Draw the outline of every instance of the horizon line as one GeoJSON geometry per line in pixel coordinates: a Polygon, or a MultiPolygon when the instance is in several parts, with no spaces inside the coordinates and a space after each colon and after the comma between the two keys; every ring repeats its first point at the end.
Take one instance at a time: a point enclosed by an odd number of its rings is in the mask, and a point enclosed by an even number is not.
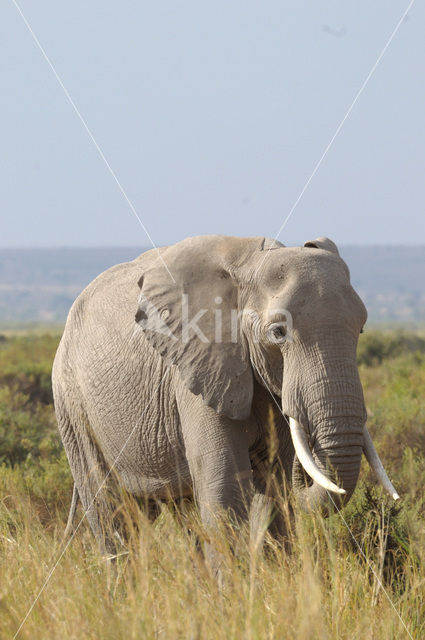
{"type": "MultiPolygon", "coordinates": [[[[0,246],[0,251],[39,251],[68,250],[103,250],[114,249],[147,251],[153,249],[150,246],[117,244],[118,245],[107,244],[103,245],[50,245],[30,246],[26,245],[18,246],[0,246]]],[[[344,249],[351,248],[367,249],[372,248],[404,248],[408,249],[421,248],[425,248],[425,240],[421,243],[354,243],[336,243],[338,248],[344,249]]],[[[171,246],[177,242],[160,244],[158,248],[171,246]]],[[[285,247],[298,247],[303,244],[284,244],[285,247]]],[[[254,236],[246,236],[249,237],[256,237],[254,236]]]]}

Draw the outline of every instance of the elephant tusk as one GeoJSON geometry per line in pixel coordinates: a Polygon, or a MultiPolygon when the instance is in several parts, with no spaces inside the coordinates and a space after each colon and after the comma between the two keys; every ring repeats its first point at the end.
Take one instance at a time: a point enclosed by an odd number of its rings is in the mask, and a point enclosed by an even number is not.
{"type": "Polygon", "coordinates": [[[366,458],[378,479],[385,489],[392,497],[394,500],[398,500],[400,497],[389,479],[377,452],[374,445],[366,425],[365,425],[363,434],[364,438],[364,445],[363,450],[366,458]]]}
{"type": "Polygon", "coordinates": [[[344,489],[339,487],[327,478],[320,470],[315,462],[308,443],[306,434],[303,428],[295,419],[289,418],[290,431],[296,454],[300,463],[304,469],[316,483],[329,491],[339,494],[344,494],[347,492],[344,489]]]}

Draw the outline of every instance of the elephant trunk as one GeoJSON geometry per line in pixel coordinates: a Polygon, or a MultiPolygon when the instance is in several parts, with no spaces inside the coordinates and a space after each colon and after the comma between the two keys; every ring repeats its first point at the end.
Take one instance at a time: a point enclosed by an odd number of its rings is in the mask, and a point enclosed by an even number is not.
{"type": "MultiPolygon", "coordinates": [[[[347,502],[354,491],[359,473],[364,440],[361,425],[356,426],[347,424],[350,420],[345,420],[346,427],[343,431],[340,426],[333,436],[318,435],[311,449],[310,454],[311,465],[306,468],[303,452],[296,445],[294,439],[294,427],[290,428],[296,453],[294,460],[292,473],[294,490],[301,506],[307,510],[319,509],[326,513],[332,508],[332,502],[338,507],[347,502]],[[337,432],[340,437],[335,437],[337,432]]],[[[302,431],[302,426],[298,425],[302,431]]]]}
{"type": "MultiPolygon", "coordinates": [[[[324,508],[332,502],[335,506],[349,500],[355,488],[360,464],[357,440],[356,436],[351,435],[350,442],[345,442],[343,447],[334,447],[329,451],[325,449],[311,451],[306,434],[302,426],[291,417],[289,421],[295,452],[293,468],[293,483],[301,505],[307,510],[311,509],[324,508]],[[333,476],[339,485],[335,483],[329,478],[333,476]],[[305,471],[310,479],[310,485],[305,476],[305,471]]],[[[360,452],[360,459],[363,452],[377,478],[387,492],[397,501],[400,497],[389,479],[372,441],[366,425],[363,430],[363,446],[360,452]]]]}
{"type": "MultiPolygon", "coordinates": [[[[321,508],[328,511],[333,499],[337,506],[348,501],[354,491],[359,473],[364,443],[364,429],[366,414],[362,389],[355,359],[340,350],[332,349],[329,344],[327,356],[311,347],[303,352],[299,345],[297,356],[302,365],[297,367],[296,359],[285,368],[282,387],[282,411],[291,418],[291,432],[295,453],[292,473],[294,489],[301,503],[306,509],[321,508]],[[304,452],[312,464],[306,469],[303,454],[293,437],[297,432],[304,435],[304,452]]],[[[332,337],[327,337],[328,343],[332,337]]]]}
{"type": "Polygon", "coordinates": [[[354,491],[358,477],[363,453],[386,490],[397,500],[398,495],[388,478],[372,442],[366,426],[366,413],[362,389],[355,359],[355,344],[351,355],[343,351],[337,336],[328,336],[323,339],[328,347],[327,357],[313,346],[305,347],[299,344],[293,356],[293,362],[287,361],[282,382],[282,412],[289,417],[290,429],[295,451],[292,473],[294,489],[302,506],[308,509],[320,508],[327,512],[333,505],[338,506],[347,502],[354,491]]]}

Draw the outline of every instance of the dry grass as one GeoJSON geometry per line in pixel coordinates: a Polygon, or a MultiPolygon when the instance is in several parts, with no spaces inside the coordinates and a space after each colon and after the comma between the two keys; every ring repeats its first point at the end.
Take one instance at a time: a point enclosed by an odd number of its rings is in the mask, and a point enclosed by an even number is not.
{"type": "MultiPolygon", "coordinates": [[[[144,638],[279,639],[303,638],[320,639],[397,639],[410,637],[397,614],[398,611],[413,639],[425,637],[425,495],[424,433],[425,361],[424,356],[404,355],[361,370],[371,416],[370,425],[378,449],[403,500],[394,507],[373,484],[373,480],[365,464],[355,496],[343,514],[366,558],[361,555],[339,514],[327,519],[298,516],[291,534],[291,553],[269,539],[264,551],[241,544],[236,555],[230,549],[228,538],[219,530],[212,541],[223,552],[225,581],[221,591],[206,569],[198,545],[207,537],[191,504],[177,511],[166,505],[153,525],[130,500],[128,510],[132,533],[128,550],[112,564],[101,557],[85,521],[66,551],[19,634],[19,638],[128,640],[144,638]],[[388,600],[375,575],[379,576],[393,604],[388,600]]],[[[12,639],[60,552],[71,481],[63,458],[42,459],[0,468],[0,637],[12,639]]]]}
{"type": "MultiPolygon", "coordinates": [[[[166,506],[153,525],[139,513],[139,530],[128,551],[112,564],[101,557],[88,529],[79,532],[62,558],[20,633],[21,638],[100,638],[104,639],[175,638],[400,638],[409,636],[369,567],[341,529],[340,521],[306,518],[298,519],[290,554],[270,540],[264,552],[248,548],[240,549],[237,556],[232,553],[225,537],[218,533],[213,541],[223,553],[226,579],[222,592],[206,569],[193,532],[203,533],[196,512],[190,509],[183,517],[184,525],[166,506]]],[[[1,621],[2,637],[13,637],[61,549],[62,519],[57,516],[43,525],[27,495],[15,493],[3,517],[1,543],[2,553],[1,621]]],[[[390,597],[414,638],[422,638],[424,634],[424,572],[415,552],[402,546],[388,551],[396,556],[387,560],[388,573],[380,562],[387,552],[389,511],[384,509],[384,517],[372,509],[365,520],[364,530],[355,532],[370,564],[381,577],[390,597]]]]}

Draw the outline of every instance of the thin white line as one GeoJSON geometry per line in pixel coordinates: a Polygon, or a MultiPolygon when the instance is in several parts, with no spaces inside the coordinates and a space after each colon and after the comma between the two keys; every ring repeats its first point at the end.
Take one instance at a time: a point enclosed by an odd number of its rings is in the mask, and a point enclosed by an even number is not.
{"type": "Polygon", "coordinates": [[[349,533],[369,568],[377,580],[381,588],[385,594],[389,602],[396,613],[404,628],[409,637],[413,640],[413,638],[400,614],[390,597],[387,591],[383,585],[379,577],[375,571],[371,563],[366,556],[351,530],[349,526],[335,502],[332,496],[328,490],[327,492],[329,497],[334,505],[336,510],[340,516],[349,533]]]}
{"type": "MultiPolygon", "coordinates": [[[[346,521],[334,501],[332,496],[328,490],[327,492],[333,503],[338,513],[342,519],[351,536],[370,569],[373,573],[391,605],[399,618],[409,637],[413,639],[409,631],[400,614],[383,585],[379,577],[376,573],[360,546],[346,521]]],[[[279,411],[286,421],[289,427],[289,422],[286,415],[284,414],[275,397],[260,372],[259,372],[257,368],[255,370],[263,381],[264,385],[269,392],[279,411]]]]}
{"type": "Polygon", "coordinates": [[[175,284],[176,282],[165,262],[159,250],[139,216],[134,206],[130,200],[106,158],[101,148],[97,142],[83,117],[74,102],[41,44],[27,20],[16,0],[12,1],[25,24],[33,39],[43,56],[64,93],[87,133],[118,187],[120,191],[153,247],[157,252],[166,270],[175,284]]]}
{"type": "MultiPolygon", "coordinates": [[[[407,8],[404,12],[390,36],[388,40],[354,98],[350,106],[331,139],[314,168],[311,174],[278,231],[274,239],[276,241],[288,222],[301,199],[319,168],[328,152],[342,128],[375,71],[407,15],[416,0],[411,0],[407,8]]],[[[258,273],[272,248],[269,248],[258,268],[256,272],[258,273]]]]}
{"type": "Polygon", "coordinates": [[[168,368],[152,395],[152,398],[146,407],[144,411],[130,433],[123,446],[109,470],[79,522],[62,551],[57,560],[50,570],[41,588],[12,639],[15,640],[23,626],[28,618],[41,595],[47,586],[47,585],[55,570],[73,539],[83,521],[94,502],[97,496],[107,480],[123,452],[134,432],[140,423],[147,410],[155,398],[155,394],[163,382],[169,371],[168,368]]]}

